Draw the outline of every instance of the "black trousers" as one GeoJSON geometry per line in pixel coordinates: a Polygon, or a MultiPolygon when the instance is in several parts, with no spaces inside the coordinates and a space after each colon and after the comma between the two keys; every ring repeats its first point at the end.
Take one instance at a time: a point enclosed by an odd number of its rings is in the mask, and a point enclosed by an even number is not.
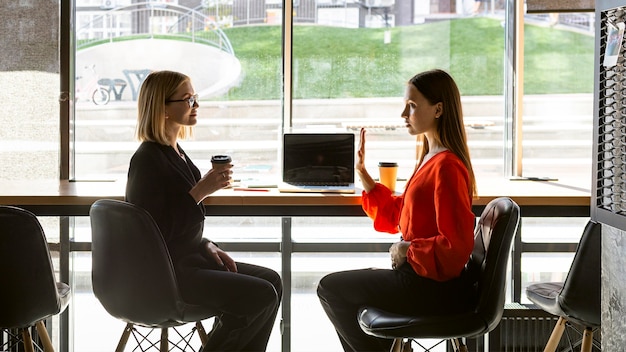
{"type": "Polygon", "coordinates": [[[220,312],[209,335],[208,344],[203,348],[202,352],[219,351],[265,351],[275,320],[282,296],[282,281],[278,273],[271,269],[251,264],[237,262],[238,273],[235,273],[216,269],[202,257],[201,255],[184,258],[177,266],[177,273],[183,299],[191,303],[206,306],[220,312]]]}
{"type": "Polygon", "coordinates": [[[439,282],[419,276],[413,270],[409,263],[405,263],[396,270],[382,269],[366,269],[345,271],[328,274],[320,280],[317,290],[318,297],[326,313],[334,326],[343,347],[344,351],[356,351],[360,352],[373,351],[390,351],[393,340],[374,337],[366,334],[362,331],[358,323],[357,317],[359,309],[366,305],[373,306],[391,312],[417,314],[434,314],[447,311],[454,311],[466,308],[473,300],[472,290],[469,285],[463,283],[459,278],[445,282],[439,282]]]}

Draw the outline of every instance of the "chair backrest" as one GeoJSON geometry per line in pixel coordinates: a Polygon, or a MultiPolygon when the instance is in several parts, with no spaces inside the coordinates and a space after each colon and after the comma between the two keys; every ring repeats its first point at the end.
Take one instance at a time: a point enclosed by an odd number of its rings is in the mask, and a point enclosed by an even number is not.
{"type": "Polygon", "coordinates": [[[149,213],[142,208],[127,202],[107,199],[102,199],[95,202],[90,208],[90,217],[92,232],[92,282],[94,294],[105,308],[112,316],[127,322],[149,326],[156,326],[179,318],[184,304],[180,297],[172,264],[165,242],[157,225],[149,213]]]}
{"type": "Polygon", "coordinates": [[[595,327],[601,326],[601,224],[593,221],[588,221],[580,240],[568,274],[564,283],[563,288],[558,297],[559,304],[563,312],[571,318],[595,327]]]}
{"type": "Polygon", "coordinates": [[[501,197],[493,200],[488,203],[482,213],[475,228],[475,243],[473,251],[467,264],[464,275],[476,282],[477,296],[477,303],[475,312],[483,318],[489,332],[498,325],[503,313],[505,300],[506,288],[507,266],[510,255],[512,243],[518,228],[520,216],[519,206],[508,197],[501,197]]]}
{"type": "Polygon", "coordinates": [[[24,209],[10,206],[0,206],[0,277],[2,284],[0,291],[0,328],[18,328],[30,326],[38,321],[60,312],[62,305],[57,291],[56,280],[46,238],[40,223],[34,214],[24,209]]]}

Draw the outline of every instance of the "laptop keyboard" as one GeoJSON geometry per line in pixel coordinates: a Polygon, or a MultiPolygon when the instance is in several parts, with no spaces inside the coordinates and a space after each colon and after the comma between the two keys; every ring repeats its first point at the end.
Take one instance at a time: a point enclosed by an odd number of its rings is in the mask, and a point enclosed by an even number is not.
{"type": "Polygon", "coordinates": [[[318,187],[316,186],[323,187],[348,187],[352,185],[349,183],[336,183],[316,182],[287,182],[292,185],[301,187],[304,186],[311,186],[318,187]]]}

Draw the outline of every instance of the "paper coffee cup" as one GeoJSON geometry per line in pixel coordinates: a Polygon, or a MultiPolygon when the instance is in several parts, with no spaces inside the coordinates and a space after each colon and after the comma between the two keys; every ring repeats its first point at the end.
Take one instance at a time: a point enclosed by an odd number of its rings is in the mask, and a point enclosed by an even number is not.
{"type": "Polygon", "coordinates": [[[211,159],[212,167],[214,169],[218,169],[223,166],[226,165],[230,164],[232,162],[232,158],[230,156],[226,155],[213,155],[211,159]]]}
{"type": "Polygon", "coordinates": [[[393,192],[395,192],[397,174],[398,164],[395,162],[379,162],[378,166],[379,168],[379,175],[380,183],[384,185],[388,188],[393,192]]]}

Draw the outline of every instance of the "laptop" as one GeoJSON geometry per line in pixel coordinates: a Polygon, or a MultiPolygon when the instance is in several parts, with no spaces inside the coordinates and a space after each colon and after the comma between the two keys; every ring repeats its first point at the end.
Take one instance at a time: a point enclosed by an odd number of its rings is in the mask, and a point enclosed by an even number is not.
{"type": "Polygon", "coordinates": [[[354,179],[355,147],[355,135],[351,133],[286,133],[283,137],[283,157],[282,182],[278,187],[280,192],[311,193],[355,193],[354,179]]]}

